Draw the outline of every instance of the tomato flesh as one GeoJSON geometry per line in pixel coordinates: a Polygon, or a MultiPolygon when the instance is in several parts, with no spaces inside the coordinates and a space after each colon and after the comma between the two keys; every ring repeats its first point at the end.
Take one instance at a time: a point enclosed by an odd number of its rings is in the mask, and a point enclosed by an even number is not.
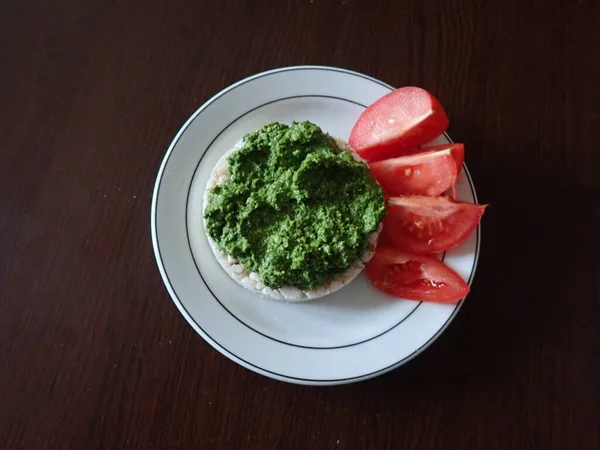
{"type": "Polygon", "coordinates": [[[464,160],[464,154],[465,152],[463,143],[453,143],[449,144],[444,144],[432,146],[428,146],[416,148],[411,150],[406,153],[406,155],[411,155],[420,153],[428,151],[433,151],[450,150],[454,159],[456,163],[457,168],[457,172],[460,173],[464,160]]]}
{"type": "Polygon", "coordinates": [[[420,195],[437,196],[443,193],[454,185],[457,177],[457,165],[451,148],[441,146],[435,151],[424,151],[406,156],[368,163],[372,173],[383,189],[389,195],[420,195]]]}
{"type": "MultiPolygon", "coordinates": [[[[464,157],[465,153],[464,148],[464,144],[460,143],[455,143],[450,146],[452,153],[452,155],[455,160],[457,168],[457,173],[460,173],[464,162],[464,157]]],[[[426,150],[432,150],[431,147],[426,150]]],[[[445,146],[439,146],[442,147],[447,147],[445,146]]]]}
{"type": "Polygon", "coordinates": [[[397,89],[383,96],[363,111],[354,126],[350,134],[349,143],[364,160],[371,161],[380,160],[403,155],[411,149],[428,143],[440,135],[447,129],[449,122],[448,118],[440,103],[433,95],[421,88],[410,86],[397,89]]]}
{"type": "Polygon", "coordinates": [[[409,197],[388,197],[387,207],[388,213],[384,221],[383,233],[388,241],[399,250],[422,255],[437,253],[453,248],[464,242],[479,223],[487,205],[482,205],[453,201],[446,197],[433,198],[424,196],[413,196],[409,197]]]}
{"type": "Polygon", "coordinates": [[[368,278],[375,287],[383,292],[393,296],[406,299],[442,303],[456,303],[469,293],[469,287],[460,275],[440,261],[430,256],[414,255],[402,252],[389,245],[384,244],[377,247],[373,257],[366,268],[368,278]]]}

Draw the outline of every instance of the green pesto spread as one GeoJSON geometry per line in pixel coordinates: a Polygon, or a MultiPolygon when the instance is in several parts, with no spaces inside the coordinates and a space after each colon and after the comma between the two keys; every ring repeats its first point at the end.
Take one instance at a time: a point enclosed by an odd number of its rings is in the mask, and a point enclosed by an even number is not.
{"type": "Polygon", "coordinates": [[[243,147],[228,158],[229,179],[211,190],[205,212],[206,230],[222,252],[235,258],[249,270],[257,273],[265,285],[274,289],[284,286],[292,286],[305,290],[320,287],[335,276],[345,272],[368,249],[368,235],[377,230],[378,225],[385,215],[383,193],[372,177],[366,164],[355,161],[349,153],[338,148],[334,139],[309,121],[289,125],[271,123],[245,137],[243,147]]]}

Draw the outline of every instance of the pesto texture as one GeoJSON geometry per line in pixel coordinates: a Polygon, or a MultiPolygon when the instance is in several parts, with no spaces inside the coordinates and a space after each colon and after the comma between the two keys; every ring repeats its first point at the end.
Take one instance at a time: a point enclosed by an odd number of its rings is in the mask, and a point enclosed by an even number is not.
{"type": "Polygon", "coordinates": [[[376,231],[379,223],[385,216],[383,193],[372,177],[366,164],[355,161],[348,152],[340,150],[333,139],[314,124],[306,122],[295,122],[290,126],[278,123],[271,123],[245,137],[243,147],[228,158],[229,179],[211,190],[204,215],[208,232],[221,251],[235,258],[249,270],[258,273],[264,284],[274,289],[284,286],[293,286],[303,290],[310,290],[321,286],[335,276],[344,272],[368,249],[368,235],[376,231]]]}

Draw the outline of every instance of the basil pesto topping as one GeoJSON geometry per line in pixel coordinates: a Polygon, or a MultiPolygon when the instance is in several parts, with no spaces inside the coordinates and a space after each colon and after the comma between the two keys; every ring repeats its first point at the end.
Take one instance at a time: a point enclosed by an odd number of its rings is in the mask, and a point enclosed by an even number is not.
{"type": "Polygon", "coordinates": [[[243,147],[228,158],[229,179],[211,190],[204,215],[207,231],[222,252],[235,258],[249,270],[258,273],[263,283],[274,289],[288,285],[307,291],[322,286],[333,277],[346,271],[368,248],[368,236],[377,230],[378,225],[385,215],[383,193],[372,177],[366,164],[354,160],[351,154],[338,148],[334,139],[309,121],[289,125],[271,123],[245,137],[243,147]]]}

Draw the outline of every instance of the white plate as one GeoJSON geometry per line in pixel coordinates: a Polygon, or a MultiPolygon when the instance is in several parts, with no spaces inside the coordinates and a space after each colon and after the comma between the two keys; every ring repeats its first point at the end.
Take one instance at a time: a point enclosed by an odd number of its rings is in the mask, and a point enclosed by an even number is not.
{"type": "MultiPolygon", "coordinates": [[[[191,326],[218,351],[246,368],[275,379],[300,384],[327,385],[353,382],[377,376],[404,364],[425,349],[451,322],[464,300],[451,306],[390,298],[372,287],[363,273],[347,287],[323,299],[301,304],[288,304],[266,300],[254,295],[235,283],[217,263],[208,245],[202,222],[202,193],[212,168],[221,155],[246,134],[271,121],[289,123],[293,120],[310,120],[331,134],[347,140],[353,124],[365,107],[391,90],[391,86],[362,74],[336,68],[312,66],[300,66],[267,71],[243,80],[222,91],[197,110],[178,133],[168,150],[158,173],[152,201],[151,227],[154,250],[160,272],[172,299],[191,326]]],[[[470,284],[473,278],[478,257],[480,228],[463,245],[445,254],[444,262],[454,269],[470,284]]],[[[476,194],[465,166],[457,185],[459,200],[476,202],[476,194]]],[[[446,135],[437,138],[435,143],[450,142],[446,135]]]]}

